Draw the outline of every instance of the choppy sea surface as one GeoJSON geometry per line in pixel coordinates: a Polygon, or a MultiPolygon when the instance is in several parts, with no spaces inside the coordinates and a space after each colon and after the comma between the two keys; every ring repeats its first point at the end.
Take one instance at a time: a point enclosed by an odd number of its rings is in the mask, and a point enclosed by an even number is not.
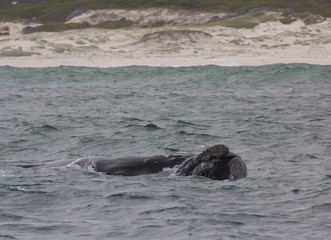
{"type": "Polygon", "coordinates": [[[70,67],[40,68],[24,68],[0,67],[0,239],[223,239],[308,239],[329,239],[331,232],[331,66],[296,64],[280,64],[255,67],[230,67],[210,66],[188,67],[151,67],[141,66],[102,68],[70,67]],[[139,156],[161,154],[198,154],[207,147],[221,143],[227,145],[231,151],[241,156],[248,168],[248,177],[235,181],[216,181],[201,177],[185,177],[166,174],[149,175],[134,177],[111,176],[70,165],[36,171],[28,171],[31,166],[45,165],[90,156],[139,156]]]}

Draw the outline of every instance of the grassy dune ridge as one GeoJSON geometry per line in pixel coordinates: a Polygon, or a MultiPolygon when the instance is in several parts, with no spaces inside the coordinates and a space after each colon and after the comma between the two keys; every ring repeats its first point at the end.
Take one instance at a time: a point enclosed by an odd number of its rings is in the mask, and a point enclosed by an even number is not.
{"type": "Polygon", "coordinates": [[[149,8],[153,7],[158,8],[168,8],[198,11],[208,11],[227,12],[239,14],[243,14],[255,9],[280,10],[287,10],[288,14],[297,13],[302,13],[307,12],[320,15],[324,17],[331,17],[331,0],[242,0],[72,0],[68,1],[56,0],[16,0],[17,4],[13,5],[11,0],[0,0],[0,20],[5,22],[24,19],[28,20],[32,20],[43,23],[60,22],[65,22],[70,15],[75,11],[79,13],[83,12],[87,10],[116,8],[127,9],[149,8]]]}

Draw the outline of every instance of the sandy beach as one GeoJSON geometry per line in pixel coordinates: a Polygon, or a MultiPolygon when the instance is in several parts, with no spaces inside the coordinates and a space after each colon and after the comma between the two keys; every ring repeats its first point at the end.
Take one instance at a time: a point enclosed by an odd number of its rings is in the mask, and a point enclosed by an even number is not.
{"type": "MultiPolygon", "coordinates": [[[[0,35],[0,66],[30,67],[71,66],[81,66],[102,67],[140,65],[163,66],[182,66],[214,64],[228,66],[247,65],[251,66],[280,63],[303,63],[327,65],[331,65],[331,20],[327,19],[319,23],[307,25],[302,20],[297,20],[289,24],[283,24],[279,21],[272,21],[259,24],[251,29],[222,27],[216,24],[202,24],[188,25],[183,22],[184,26],[174,25],[169,25],[158,27],[149,27],[133,26],[128,28],[112,29],[91,28],[58,32],[42,32],[27,34],[22,34],[22,29],[26,26],[22,23],[0,23],[0,29],[9,29],[9,35],[0,35]]],[[[70,20],[71,22],[78,21],[86,21],[86,17],[79,16],[70,20]]],[[[196,21],[203,21],[198,16],[196,21]]]]}

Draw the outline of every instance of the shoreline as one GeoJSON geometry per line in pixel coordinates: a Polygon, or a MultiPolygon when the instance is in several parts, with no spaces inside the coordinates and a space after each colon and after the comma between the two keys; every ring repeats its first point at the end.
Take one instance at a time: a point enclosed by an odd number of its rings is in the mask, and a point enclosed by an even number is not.
{"type": "Polygon", "coordinates": [[[139,66],[164,67],[179,67],[202,66],[210,65],[221,66],[228,66],[232,67],[241,66],[261,66],[279,64],[300,64],[323,65],[331,65],[331,62],[329,58],[319,59],[314,58],[306,59],[298,59],[290,58],[286,59],[282,58],[236,58],[198,59],[187,59],[183,58],[167,59],[155,58],[145,59],[142,61],[138,59],[94,59],[92,60],[79,58],[63,59],[38,59],[34,58],[32,62],[29,57],[22,57],[18,59],[6,59],[4,60],[0,58],[0,67],[6,66],[22,68],[41,68],[65,66],[80,67],[90,67],[101,68],[116,67],[139,66]]]}
{"type": "MultiPolygon", "coordinates": [[[[23,34],[18,30],[24,28],[21,23],[11,23],[11,29],[16,30],[7,35],[0,35],[0,66],[27,67],[83,66],[92,67],[143,66],[197,66],[208,65],[231,66],[259,66],[263,65],[301,63],[324,65],[331,65],[331,18],[318,23],[307,25],[302,20],[297,20],[289,24],[284,24],[279,21],[261,23],[253,28],[233,28],[225,27],[215,24],[208,24],[188,26],[170,26],[141,28],[137,27],[114,29],[93,28],[70,30],[62,32],[40,32],[28,34],[23,34]]],[[[5,24],[0,22],[0,27],[5,24]]]]}

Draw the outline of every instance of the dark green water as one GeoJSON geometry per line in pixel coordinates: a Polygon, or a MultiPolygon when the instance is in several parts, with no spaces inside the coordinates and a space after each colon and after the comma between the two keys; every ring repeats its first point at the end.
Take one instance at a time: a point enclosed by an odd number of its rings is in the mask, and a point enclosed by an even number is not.
{"type": "Polygon", "coordinates": [[[53,68],[22,68],[0,67],[0,239],[276,239],[327,239],[331,231],[331,202],[330,193],[331,171],[331,66],[296,64],[253,67],[222,67],[214,66],[192,67],[138,67],[100,68],[63,67],[53,68]],[[17,171],[17,167],[27,167],[77,159],[86,156],[112,156],[170,154],[199,154],[205,147],[224,143],[234,152],[241,156],[248,168],[248,177],[237,181],[218,181],[197,177],[183,177],[163,174],[134,177],[109,176],[73,166],[32,171],[17,171]]]}

